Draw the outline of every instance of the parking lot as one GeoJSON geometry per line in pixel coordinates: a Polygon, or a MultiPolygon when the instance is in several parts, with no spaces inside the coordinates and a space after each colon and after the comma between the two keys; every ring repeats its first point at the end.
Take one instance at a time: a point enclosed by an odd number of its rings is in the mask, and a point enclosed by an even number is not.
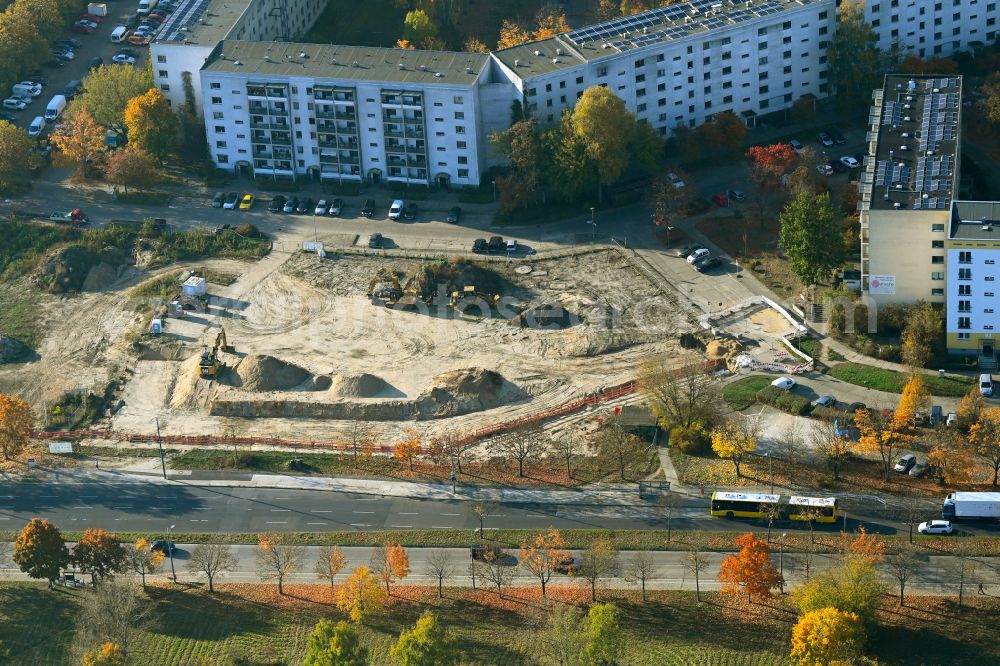
{"type": "MultiPolygon", "coordinates": [[[[40,94],[22,111],[3,109],[3,112],[13,118],[12,122],[17,126],[27,130],[32,121],[35,117],[44,115],[45,108],[54,95],[62,94],[69,81],[82,80],[89,71],[91,61],[99,56],[105,64],[109,64],[122,47],[131,45],[111,43],[110,36],[116,26],[123,25],[135,13],[137,4],[128,1],[106,3],[108,12],[101,24],[90,34],[82,34],[68,30],[58,39],[75,39],[80,43],[80,47],[74,49],[74,58],[60,66],[47,65],[40,69],[43,88],[40,94]]],[[[136,67],[144,66],[147,55],[147,47],[131,46],[136,58],[136,67]]],[[[11,95],[9,90],[4,92],[4,97],[11,95]]],[[[34,80],[28,74],[24,80],[34,80]]],[[[51,130],[53,125],[49,124],[46,130],[51,130]]]]}

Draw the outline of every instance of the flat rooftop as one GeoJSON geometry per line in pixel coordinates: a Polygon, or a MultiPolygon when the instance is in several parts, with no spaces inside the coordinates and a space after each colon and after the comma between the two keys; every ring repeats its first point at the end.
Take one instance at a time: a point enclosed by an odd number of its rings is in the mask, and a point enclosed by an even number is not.
{"type": "Polygon", "coordinates": [[[1000,242],[1000,202],[956,201],[952,205],[952,215],[950,233],[950,238],[957,240],[984,240],[1000,242]]]}
{"type": "Polygon", "coordinates": [[[255,78],[278,77],[300,77],[324,79],[378,81],[396,83],[455,85],[473,85],[490,59],[487,54],[370,47],[326,45],[297,43],[233,41],[226,40],[213,52],[202,71],[242,73],[255,78]]]}
{"type": "Polygon", "coordinates": [[[691,0],[581,28],[546,39],[498,51],[493,54],[507,66],[513,69],[524,79],[658,43],[682,39],[780,14],[789,10],[813,4],[835,4],[830,0],[763,0],[751,1],[719,0],[691,0]]]}
{"type": "Polygon", "coordinates": [[[917,210],[946,210],[950,208],[953,194],[957,193],[958,171],[958,146],[960,131],[961,77],[886,75],[883,87],[875,154],[870,210],[910,209],[917,210]]]}
{"type": "Polygon", "coordinates": [[[254,0],[181,0],[174,12],[167,17],[157,35],[155,41],[161,43],[191,44],[212,47],[226,36],[240,17],[254,0]]]}

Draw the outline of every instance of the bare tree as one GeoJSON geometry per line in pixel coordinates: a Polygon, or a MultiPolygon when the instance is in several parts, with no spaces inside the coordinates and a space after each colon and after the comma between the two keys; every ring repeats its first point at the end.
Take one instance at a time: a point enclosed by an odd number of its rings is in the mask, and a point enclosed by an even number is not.
{"type": "Polygon", "coordinates": [[[556,441],[560,453],[565,460],[567,479],[573,479],[572,464],[572,460],[574,452],[575,442],[575,438],[571,436],[565,436],[556,441]]]}
{"type": "Polygon", "coordinates": [[[959,540],[953,552],[954,557],[952,563],[952,569],[957,579],[959,587],[959,608],[962,609],[964,602],[964,588],[968,580],[975,576],[979,563],[971,557],[972,552],[970,546],[963,540],[959,540]]]}
{"type": "Polygon", "coordinates": [[[490,515],[490,512],[496,510],[499,505],[497,503],[490,501],[476,501],[471,508],[471,512],[476,516],[479,521],[479,533],[480,537],[484,537],[484,526],[485,518],[490,515]]]}
{"type": "Polygon", "coordinates": [[[665,524],[667,533],[667,543],[672,542],[672,520],[675,509],[679,508],[681,501],[680,497],[675,493],[668,491],[659,495],[657,509],[661,516],[665,524]]]}
{"type": "Polygon", "coordinates": [[[813,568],[815,556],[813,545],[812,543],[807,545],[800,558],[800,566],[803,572],[804,576],[807,580],[810,578],[813,568]]]}
{"type": "Polygon", "coordinates": [[[618,571],[619,552],[612,541],[603,537],[594,540],[588,548],[583,551],[579,564],[576,568],[575,575],[588,583],[592,594],[592,602],[596,602],[596,587],[601,580],[615,575],[618,571]]]}
{"type": "Polygon", "coordinates": [[[94,640],[84,642],[113,643],[118,645],[123,653],[127,655],[134,645],[137,635],[149,621],[154,605],[139,586],[126,579],[106,579],[91,592],[84,594],[82,603],[77,616],[78,625],[82,631],[94,640]]]}
{"type": "Polygon", "coordinates": [[[192,551],[189,562],[191,568],[203,573],[207,576],[210,588],[210,592],[214,592],[214,580],[216,576],[232,569],[239,563],[228,545],[215,543],[198,544],[192,551]]]}
{"type": "Polygon", "coordinates": [[[647,601],[646,588],[646,582],[654,576],[657,569],[654,558],[649,551],[638,551],[629,560],[625,569],[625,581],[632,583],[639,583],[641,587],[642,601],[647,601]]]}
{"type": "Polygon", "coordinates": [[[771,533],[774,522],[782,517],[782,506],[777,503],[772,504],[765,504],[761,505],[760,510],[767,522],[767,542],[771,543],[771,533]]]}
{"type": "Polygon", "coordinates": [[[510,555],[502,549],[495,551],[489,551],[484,554],[482,561],[474,561],[472,566],[476,567],[481,577],[497,588],[498,596],[503,597],[503,588],[511,584],[515,575],[515,568],[507,564],[510,555]]]}
{"type": "Polygon", "coordinates": [[[851,443],[838,429],[838,425],[831,421],[819,420],[812,424],[810,431],[810,440],[814,448],[823,458],[833,473],[835,480],[839,479],[842,466],[851,455],[851,443]]]}
{"type": "Polygon", "coordinates": [[[687,567],[689,572],[695,577],[696,587],[696,601],[701,602],[700,591],[700,575],[708,565],[707,557],[695,548],[688,551],[687,560],[687,567]]]}
{"type": "Polygon", "coordinates": [[[782,431],[777,438],[775,442],[775,451],[777,458],[795,462],[800,460],[802,456],[804,443],[803,428],[799,424],[799,420],[793,419],[782,431]]]}
{"type": "Polygon", "coordinates": [[[290,543],[284,534],[276,533],[259,534],[259,544],[256,553],[256,564],[259,575],[265,580],[277,579],[279,594],[283,594],[283,584],[286,578],[298,568],[304,555],[304,549],[301,545],[290,543]]]}
{"type": "Polygon", "coordinates": [[[919,562],[913,549],[908,545],[904,545],[896,548],[892,556],[888,558],[887,563],[892,574],[899,584],[899,602],[901,606],[905,606],[905,599],[904,594],[906,584],[913,576],[919,564],[919,562]]]}
{"type": "Polygon", "coordinates": [[[518,468],[518,476],[523,478],[526,465],[539,459],[545,451],[545,443],[537,429],[518,428],[497,436],[494,444],[506,459],[515,461],[518,468]]]}
{"type": "Polygon", "coordinates": [[[721,404],[719,382],[710,374],[706,372],[701,357],[692,354],[681,359],[686,364],[680,368],[668,368],[667,363],[674,364],[677,359],[664,357],[650,360],[643,364],[640,370],[639,389],[663,427],[689,427],[698,422],[708,426],[718,421],[721,404]]]}
{"type": "Polygon", "coordinates": [[[353,420],[348,435],[348,443],[351,449],[354,461],[356,464],[359,454],[368,455],[372,449],[376,438],[375,434],[370,428],[368,422],[359,420],[353,420]]]}
{"type": "Polygon", "coordinates": [[[448,551],[441,549],[437,549],[430,554],[427,560],[427,573],[437,578],[439,598],[443,598],[443,582],[454,574],[454,566],[448,551]]]}
{"type": "Polygon", "coordinates": [[[466,433],[456,430],[449,429],[434,435],[431,441],[431,450],[439,452],[442,462],[454,462],[456,472],[462,474],[462,455],[469,447],[466,433]]]}
{"type": "Polygon", "coordinates": [[[631,463],[640,463],[648,458],[649,452],[649,446],[625,427],[619,416],[611,416],[605,420],[604,424],[596,434],[596,444],[599,458],[618,471],[620,480],[626,480],[626,471],[631,463]]]}
{"type": "Polygon", "coordinates": [[[338,545],[326,545],[321,548],[315,567],[315,572],[320,578],[328,580],[332,589],[334,586],[334,578],[346,567],[346,558],[338,545]]]}

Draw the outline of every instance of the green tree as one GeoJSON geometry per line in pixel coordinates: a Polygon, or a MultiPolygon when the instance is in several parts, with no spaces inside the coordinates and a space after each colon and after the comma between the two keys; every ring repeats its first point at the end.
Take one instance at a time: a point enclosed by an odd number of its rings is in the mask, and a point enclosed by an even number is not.
{"type": "Polygon", "coordinates": [[[31,150],[32,143],[25,131],[4,120],[0,120],[0,192],[9,193],[19,191],[27,185],[31,178],[30,168],[38,161],[31,150]]]}
{"type": "Polygon", "coordinates": [[[943,321],[940,311],[931,304],[924,301],[919,301],[909,310],[902,336],[902,355],[904,362],[914,368],[924,368],[936,356],[943,352],[943,321]]]}
{"type": "Polygon", "coordinates": [[[849,556],[839,565],[813,576],[808,580],[794,588],[791,594],[791,601],[801,614],[817,611],[827,608],[835,608],[842,612],[855,614],[869,630],[877,625],[877,612],[882,599],[887,591],[886,585],[880,581],[873,560],[859,556],[849,556]]]}
{"type": "Polygon", "coordinates": [[[451,666],[459,663],[460,655],[456,645],[457,641],[438,621],[436,615],[426,610],[411,629],[402,633],[396,645],[391,648],[390,655],[395,662],[401,666],[451,666]]]}
{"type": "Polygon", "coordinates": [[[321,620],[309,636],[306,656],[303,666],[365,666],[369,663],[367,649],[360,644],[358,636],[354,626],[345,621],[334,622],[330,620],[321,620]]]}
{"type": "Polygon", "coordinates": [[[32,578],[48,580],[48,588],[52,588],[53,581],[58,577],[61,569],[69,563],[70,557],[63,538],[58,528],[45,520],[34,518],[21,531],[15,542],[13,560],[21,570],[32,578]]]}
{"type": "Polygon", "coordinates": [[[76,103],[86,110],[97,123],[117,133],[123,138],[127,137],[127,130],[125,120],[125,111],[129,101],[136,97],[144,95],[153,85],[152,79],[146,70],[123,64],[103,65],[83,78],[83,92],[76,103]]]}
{"type": "MultiPolygon", "coordinates": [[[[586,155],[595,163],[600,185],[609,185],[617,181],[624,172],[629,162],[629,150],[635,130],[635,119],[625,106],[624,102],[606,87],[594,86],[585,90],[572,113],[575,135],[582,141],[586,155]]],[[[598,199],[601,200],[601,187],[598,191],[598,199]]]]}
{"type": "Polygon", "coordinates": [[[128,100],[124,115],[124,120],[130,144],[146,152],[161,162],[176,149],[178,136],[178,118],[171,110],[166,99],[159,90],[152,88],[145,93],[128,100]]]}
{"type": "Polygon", "coordinates": [[[546,132],[543,138],[543,154],[547,156],[545,163],[545,179],[564,199],[573,200],[581,196],[586,189],[591,186],[596,177],[595,168],[588,154],[586,144],[577,131],[572,111],[566,109],[563,114],[557,127],[546,132]]]}
{"type": "Polygon", "coordinates": [[[871,91],[877,87],[881,62],[881,55],[877,47],[877,39],[874,29],[864,16],[864,0],[845,0],[839,5],[836,31],[827,48],[829,78],[832,83],[839,102],[844,108],[854,108],[859,105],[867,106],[870,100],[871,91]]]}
{"type": "Polygon", "coordinates": [[[429,37],[437,37],[438,29],[426,12],[421,9],[416,9],[407,13],[404,19],[404,27],[403,38],[412,43],[419,44],[429,37]]]}
{"type": "Polygon", "coordinates": [[[583,631],[586,641],[586,645],[583,651],[584,663],[593,666],[604,666],[618,663],[623,641],[622,631],[618,620],[616,607],[610,603],[598,603],[591,606],[583,623],[583,631]]]}
{"type": "Polygon", "coordinates": [[[807,284],[814,284],[843,262],[844,249],[837,219],[827,192],[816,197],[807,192],[801,192],[796,198],[790,201],[781,215],[779,245],[788,256],[791,270],[807,284]]]}

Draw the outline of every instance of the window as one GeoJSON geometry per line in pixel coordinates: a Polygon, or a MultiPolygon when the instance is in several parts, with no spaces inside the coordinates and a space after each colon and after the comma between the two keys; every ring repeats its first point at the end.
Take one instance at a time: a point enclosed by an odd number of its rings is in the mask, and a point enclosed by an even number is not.
{"type": "Polygon", "coordinates": [[[458,164],[464,164],[462,165],[468,164],[468,158],[465,156],[459,156],[457,159],[458,164]]]}
{"type": "Polygon", "coordinates": [[[931,291],[931,295],[934,296],[943,296],[944,294],[944,289],[942,288],[932,288],[931,291]]]}
{"type": "Polygon", "coordinates": [[[958,329],[971,329],[971,319],[968,317],[958,317],[958,329]]]}
{"type": "Polygon", "coordinates": [[[215,126],[214,129],[215,133],[225,133],[225,127],[223,126],[215,126]]]}
{"type": "Polygon", "coordinates": [[[160,87],[160,89],[164,92],[169,92],[169,84],[161,84],[160,87]]]}
{"type": "Polygon", "coordinates": [[[966,296],[971,295],[971,285],[959,285],[959,296],[966,296]]]}
{"type": "Polygon", "coordinates": [[[972,259],[972,255],[971,251],[959,251],[959,263],[967,263],[965,264],[971,263],[972,259]]]}
{"type": "Polygon", "coordinates": [[[455,127],[455,130],[457,134],[465,134],[465,127],[460,125],[455,127]]]}
{"type": "MultiPolygon", "coordinates": [[[[157,58],[157,62],[163,64],[161,63],[166,63],[166,57],[162,55],[158,55],[157,58]]],[[[220,85],[217,82],[211,85],[216,88],[220,85]]]]}
{"type": "Polygon", "coordinates": [[[644,66],[644,59],[639,59],[635,61],[634,66],[637,68],[644,66]]]}
{"type": "Polygon", "coordinates": [[[583,83],[583,77],[577,77],[576,80],[576,84],[578,85],[582,85],[583,83]]]}
{"type": "Polygon", "coordinates": [[[972,280],[972,273],[971,269],[963,268],[959,269],[958,278],[960,280],[972,280]]]}
{"type": "Polygon", "coordinates": [[[467,169],[458,169],[457,172],[457,177],[460,178],[468,178],[469,176],[469,170],[467,169]]]}
{"type": "Polygon", "coordinates": [[[958,303],[958,312],[971,312],[971,301],[965,300],[960,300],[958,303]]]}
{"type": "Polygon", "coordinates": [[[457,141],[456,146],[459,149],[466,149],[467,145],[468,144],[464,141],[457,141]]]}
{"type": "Polygon", "coordinates": [[[552,87],[551,83],[549,83],[545,85],[545,90],[546,92],[550,92],[552,91],[552,87]]]}
{"type": "Polygon", "coordinates": [[[932,264],[943,264],[944,262],[944,257],[939,255],[934,255],[936,256],[932,256],[932,264]]]}
{"type": "Polygon", "coordinates": [[[932,232],[943,232],[945,231],[944,224],[932,224],[932,232]]]}
{"type": "Polygon", "coordinates": [[[166,70],[159,70],[157,75],[161,78],[166,78],[169,76],[169,72],[166,70]]]}
{"type": "Polygon", "coordinates": [[[211,103],[215,105],[221,105],[222,103],[222,98],[220,97],[212,97],[211,99],[211,103]]]}
{"type": "Polygon", "coordinates": [[[220,149],[224,149],[228,146],[227,145],[226,141],[217,141],[216,143],[216,147],[220,149]]]}
{"type": "Polygon", "coordinates": [[[217,154],[217,162],[221,164],[224,164],[229,162],[228,155],[223,154],[219,154],[218,156],[217,154]]]}
{"type": "Polygon", "coordinates": [[[223,118],[223,113],[221,112],[215,111],[217,112],[213,112],[213,119],[216,120],[222,120],[223,118]]]}
{"type": "Polygon", "coordinates": [[[763,94],[767,94],[769,90],[769,86],[765,85],[759,87],[759,93],[763,95],[763,94]]]}
{"type": "Polygon", "coordinates": [[[937,281],[945,280],[944,279],[944,273],[942,272],[932,272],[931,275],[931,279],[937,281]]]}
{"type": "Polygon", "coordinates": [[[462,96],[454,96],[453,99],[453,103],[456,104],[463,104],[464,101],[462,96]]]}
{"type": "Polygon", "coordinates": [[[995,264],[995,260],[991,259],[987,259],[983,262],[988,265],[992,265],[995,264]]]}
{"type": "Polygon", "coordinates": [[[598,68],[597,75],[598,77],[602,77],[607,76],[607,66],[603,66],[598,68]]]}
{"type": "Polygon", "coordinates": [[[957,335],[957,339],[959,340],[963,340],[965,341],[970,340],[970,334],[968,333],[958,333],[957,335]]]}
{"type": "Polygon", "coordinates": [[[454,115],[456,120],[464,120],[464,112],[458,111],[456,111],[454,115]]]}
{"type": "Polygon", "coordinates": [[[529,88],[527,91],[527,96],[532,97],[536,95],[538,91],[534,88],[529,88]]]}
{"type": "Polygon", "coordinates": [[[932,249],[939,249],[944,247],[944,241],[940,240],[932,240],[932,249]]]}

